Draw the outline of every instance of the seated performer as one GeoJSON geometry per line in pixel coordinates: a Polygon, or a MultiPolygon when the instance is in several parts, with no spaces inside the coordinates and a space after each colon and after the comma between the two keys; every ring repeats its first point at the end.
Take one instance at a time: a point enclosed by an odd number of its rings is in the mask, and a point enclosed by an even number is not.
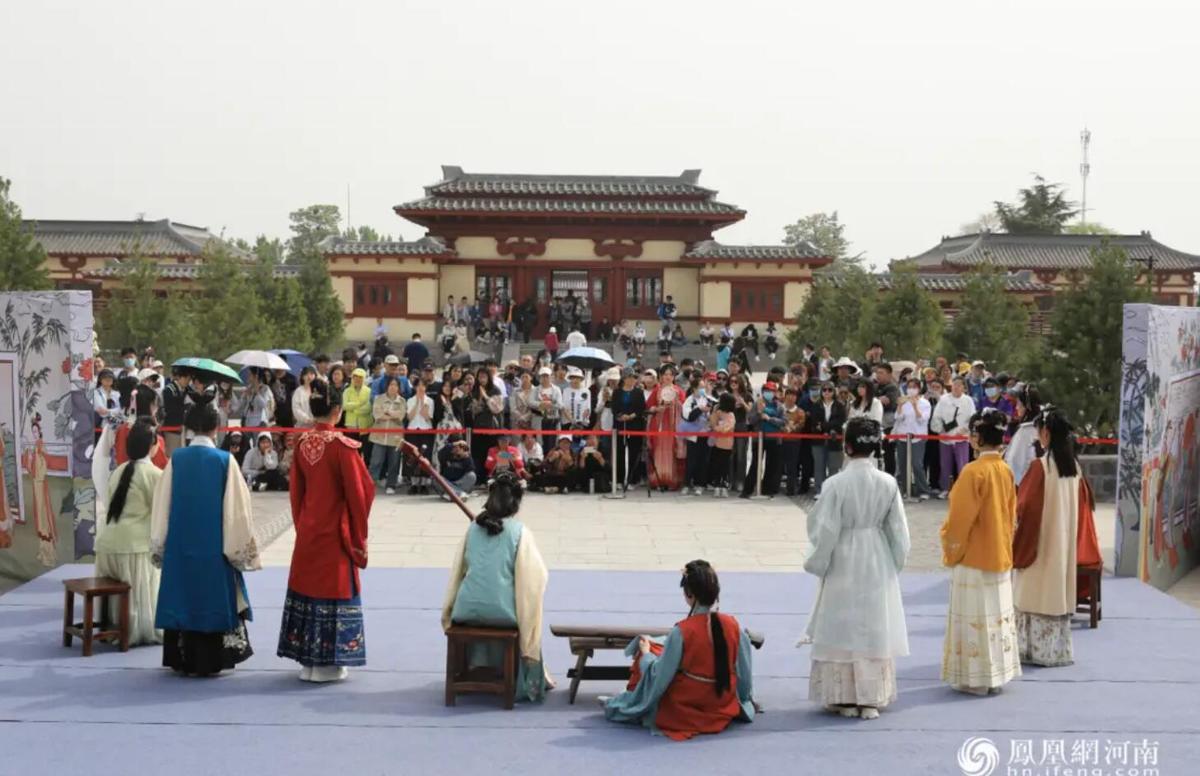
{"type": "Polygon", "coordinates": [[[163,665],[186,675],[208,676],[233,667],[253,655],[245,623],[252,615],[242,572],[262,568],[252,525],[250,492],[232,454],[216,449],[215,439],[219,422],[218,410],[209,403],[194,405],[187,415],[186,426],[194,435],[188,447],[174,450],[154,496],[150,545],[153,560],[163,569],[155,625],[163,631],[163,665]]]}
{"type": "Polygon", "coordinates": [[[753,720],[751,643],[735,618],[715,611],[721,589],[716,572],[707,561],[693,560],[684,569],[680,584],[690,615],[676,624],[661,645],[644,636],[629,645],[627,653],[637,652],[629,688],[615,697],[604,699],[606,717],[612,721],[635,722],[675,740],[685,740],[701,733],[720,733],[733,719],[749,722],[753,720]]]}
{"type": "Polygon", "coordinates": [[[846,426],[844,446],[849,462],[845,469],[825,482],[823,496],[807,520],[811,546],[804,569],[820,578],[820,591],[804,637],[813,644],[808,697],[847,717],[878,718],[879,709],[895,700],[897,691],[894,658],[908,654],[907,634],[898,576],[911,545],[901,495],[895,479],[876,468],[873,462],[882,440],[880,425],[867,417],[852,418],[846,426]]]}
{"type": "Polygon", "coordinates": [[[312,383],[308,405],[316,427],[300,436],[290,479],[291,506],[296,535],[276,655],[301,663],[300,680],[318,682],[338,681],[347,677],[348,667],[365,665],[366,660],[359,569],[367,567],[368,519],[376,488],[359,452],[360,444],[334,429],[342,413],[328,383],[319,378],[312,383]]]}
{"type": "Polygon", "coordinates": [[[1062,410],[1047,408],[1033,420],[1043,454],[1028,465],[1018,491],[1017,522],[1013,553],[1013,592],[1021,662],[1045,666],[1060,666],[1073,664],[1071,621],[1077,605],[1077,567],[1099,565],[1101,559],[1093,515],[1093,497],[1075,454],[1072,426],[1062,410]]]}
{"type": "Polygon", "coordinates": [[[944,565],[952,568],[950,597],[942,665],[942,679],[957,691],[982,696],[998,693],[1010,680],[1021,675],[1011,579],[1016,494],[1012,472],[999,454],[1008,420],[1004,413],[987,407],[969,419],[970,444],[979,457],[964,467],[950,492],[949,512],[940,531],[944,565]]]}
{"type": "MultiPolygon", "coordinates": [[[[115,578],[130,585],[129,618],[129,641],[131,645],[160,643],[162,634],[155,629],[155,609],[159,593],[160,573],[151,561],[150,548],[150,522],[154,495],[163,473],[151,460],[151,452],[156,448],[157,438],[153,419],[140,417],[126,436],[126,461],[117,468],[109,480],[105,526],[95,542],[95,575],[115,578]]],[[[115,597],[110,597],[109,618],[115,622],[117,618],[115,597]]]]}
{"type": "MultiPolygon", "coordinates": [[[[450,571],[450,579],[442,611],[442,628],[447,629],[453,624],[517,628],[519,632],[519,660],[516,693],[517,701],[540,701],[554,685],[542,661],[541,646],[543,602],[548,573],[531,531],[516,518],[523,492],[520,480],[513,471],[500,471],[493,479],[484,508],[468,529],[454,556],[450,571]]],[[[469,668],[486,666],[501,670],[503,650],[500,644],[472,645],[467,657],[469,668]]]]}

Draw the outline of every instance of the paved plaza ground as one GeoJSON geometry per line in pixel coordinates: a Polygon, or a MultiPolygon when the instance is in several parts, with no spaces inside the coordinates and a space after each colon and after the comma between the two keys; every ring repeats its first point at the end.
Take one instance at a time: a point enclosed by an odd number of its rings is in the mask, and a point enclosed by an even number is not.
{"type": "MultiPolygon", "coordinates": [[[[372,516],[372,565],[363,578],[369,665],[338,686],[314,687],[295,680],[295,666],[274,656],[292,537],[285,495],[255,494],[255,510],[268,568],[246,576],[255,613],[250,635],[257,654],[231,675],[209,680],[183,680],[160,668],[160,650],[142,647],[123,654],[102,646],[90,660],[60,646],[62,580],[88,573],[88,566],[66,566],[0,597],[0,740],[6,743],[0,774],[52,774],[76,767],[83,759],[168,769],[179,776],[220,773],[290,774],[606,773],[640,770],[658,773],[956,774],[958,752],[968,737],[986,737],[999,754],[998,774],[1028,742],[1037,761],[1062,742],[1066,758],[1095,747],[1098,773],[1116,773],[1120,755],[1128,767],[1152,750],[1161,774],[1192,773],[1200,753],[1195,648],[1200,642],[1200,615],[1184,604],[1132,579],[1105,578],[1103,624],[1094,631],[1077,622],[1075,666],[1028,671],[998,696],[979,700],[955,694],[939,682],[941,647],[948,590],[935,540],[946,504],[916,505],[909,511],[915,552],[902,581],[912,654],[898,662],[900,698],[878,721],[844,720],[827,716],[806,700],[809,650],[795,647],[814,599],[815,580],[797,571],[805,546],[804,503],[783,498],[751,502],[641,493],[620,501],[588,496],[529,496],[522,511],[552,569],[544,622],[664,625],[683,616],[677,570],[688,558],[707,557],[721,570],[724,609],[767,637],[754,659],[755,694],[766,710],[753,725],[736,725],[723,735],[679,744],[603,720],[596,697],[620,689],[614,682],[586,682],[574,707],[567,702],[564,673],[572,661],[564,642],[546,635],[544,657],[561,684],[543,704],[505,712],[488,698],[465,698],[452,710],[441,704],[445,647],[437,625],[447,560],[467,521],[455,507],[431,498],[381,497],[372,516]]],[[[1111,552],[1111,509],[1097,520],[1107,555],[1111,552]]]]}

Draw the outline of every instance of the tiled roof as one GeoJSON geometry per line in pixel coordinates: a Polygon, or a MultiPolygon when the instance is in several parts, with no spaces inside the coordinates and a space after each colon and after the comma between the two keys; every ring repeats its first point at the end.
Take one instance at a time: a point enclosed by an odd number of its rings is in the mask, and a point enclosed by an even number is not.
{"type": "Polygon", "coordinates": [[[352,241],[339,237],[328,237],[320,243],[321,253],[346,256],[362,255],[399,256],[453,255],[454,251],[436,237],[424,237],[415,241],[352,241]]]}
{"type": "MultiPolygon", "coordinates": [[[[933,292],[952,292],[965,290],[969,279],[969,275],[956,273],[917,273],[918,284],[924,289],[933,292]]],[[[1009,273],[1004,276],[1006,290],[1010,292],[1050,292],[1054,287],[1036,280],[1030,271],[1009,273]]],[[[826,271],[813,274],[817,282],[828,283],[839,287],[842,277],[838,272],[826,271]]],[[[892,288],[892,274],[885,272],[870,275],[883,290],[892,288]]]]}
{"type": "Polygon", "coordinates": [[[726,245],[709,239],[695,244],[683,257],[688,259],[719,260],[794,261],[799,260],[818,260],[824,258],[811,243],[804,242],[796,246],[782,245],[726,245]]]}
{"type": "Polygon", "coordinates": [[[110,221],[28,220],[23,223],[33,231],[35,238],[50,255],[102,256],[123,256],[135,251],[147,256],[191,256],[200,254],[207,242],[221,239],[204,228],[175,223],[167,219],[155,221],[110,221]]]}
{"type": "Polygon", "coordinates": [[[1200,256],[1177,251],[1158,242],[1147,233],[1136,235],[1018,235],[985,232],[943,239],[941,243],[928,251],[907,260],[922,268],[946,265],[953,267],[969,267],[988,264],[1015,269],[1063,269],[1086,268],[1091,265],[1091,251],[1100,248],[1106,239],[1113,246],[1123,248],[1130,259],[1153,258],[1155,270],[1173,270],[1200,271],[1200,256]]]}
{"type": "MultiPolygon", "coordinates": [[[[194,279],[199,277],[202,265],[198,263],[183,264],[165,263],[156,264],[160,277],[168,279],[194,279]]],[[[119,261],[111,261],[102,268],[84,272],[84,276],[96,278],[119,277],[128,269],[119,261]]],[[[277,265],[273,271],[273,276],[277,278],[288,277],[299,277],[300,267],[292,265],[277,265]]]]}
{"type": "Polygon", "coordinates": [[[735,206],[715,200],[716,192],[698,185],[699,170],[688,170],[677,176],[612,176],[489,174],[466,173],[459,167],[443,166],[443,180],[425,188],[426,197],[398,205],[394,208],[397,213],[425,224],[423,217],[440,213],[498,215],[521,215],[542,214],[550,216],[591,215],[621,217],[653,216],[724,222],[740,220],[746,213],[735,206]]]}
{"type": "Polygon", "coordinates": [[[507,197],[572,196],[617,197],[690,196],[706,198],[717,192],[698,186],[699,170],[687,170],[678,176],[541,175],[468,173],[458,166],[442,166],[443,180],[426,188],[428,195],[487,195],[507,197]]]}
{"type": "Polygon", "coordinates": [[[437,196],[409,202],[396,206],[396,211],[414,213],[444,211],[501,213],[532,213],[630,215],[693,216],[702,215],[724,215],[741,217],[745,213],[735,206],[711,200],[587,200],[464,198],[454,198],[437,196]]]}

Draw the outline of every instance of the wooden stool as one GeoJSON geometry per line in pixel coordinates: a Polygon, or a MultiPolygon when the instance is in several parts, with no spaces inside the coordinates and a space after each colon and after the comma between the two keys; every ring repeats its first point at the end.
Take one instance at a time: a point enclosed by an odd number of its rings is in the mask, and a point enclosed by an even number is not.
{"type": "Polygon", "coordinates": [[[457,695],[470,692],[495,694],[502,697],[505,709],[513,709],[515,699],[518,650],[518,633],[517,629],[453,625],[447,631],[447,653],[445,695],[445,706],[455,706],[457,695]],[[467,653],[470,644],[500,642],[504,645],[503,669],[499,675],[485,667],[468,670],[467,653]]]}
{"type": "Polygon", "coordinates": [[[118,638],[121,652],[129,650],[130,586],[126,583],[107,577],[93,577],[64,580],[65,594],[63,628],[63,647],[71,647],[73,635],[83,640],[83,657],[92,657],[93,641],[97,639],[118,638]],[[110,627],[106,610],[108,596],[119,596],[119,622],[115,630],[110,627]],[[85,606],[83,623],[74,623],[74,594],[83,595],[85,606]],[[101,599],[101,614],[99,629],[94,625],[93,602],[97,597],[101,599]]]}
{"type": "Polygon", "coordinates": [[[1076,613],[1088,613],[1090,620],[1089,628],[1096,629],[1102,618],[1101,584],[1102,566],[1077,566],[1078,576],[1087,580],[1089,591],[1088,595],[1079,598],[1076,609],[1076,613]]]}

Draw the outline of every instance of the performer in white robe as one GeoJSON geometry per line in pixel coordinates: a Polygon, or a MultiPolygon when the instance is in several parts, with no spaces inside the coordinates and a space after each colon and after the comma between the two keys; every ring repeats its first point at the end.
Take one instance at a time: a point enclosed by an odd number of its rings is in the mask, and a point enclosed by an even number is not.
{"type": "Polygon", "coordinates": [[[879,422],[862,416],[848,421],[845,434],[846,467],[823,484],[822,498],[809,515],[807,525],[811,546],[804,569],[820,578],[817,599],[802,643],[812,643],[809,697],[845,717],[878,718],[878,710],[896,699],[897,689],[894,658],[908,655],[907,633],[898,576],[910,551],[910,538],[902,498],[895,479],[875,467],[873,460],[883,439],[879,422]]]}

